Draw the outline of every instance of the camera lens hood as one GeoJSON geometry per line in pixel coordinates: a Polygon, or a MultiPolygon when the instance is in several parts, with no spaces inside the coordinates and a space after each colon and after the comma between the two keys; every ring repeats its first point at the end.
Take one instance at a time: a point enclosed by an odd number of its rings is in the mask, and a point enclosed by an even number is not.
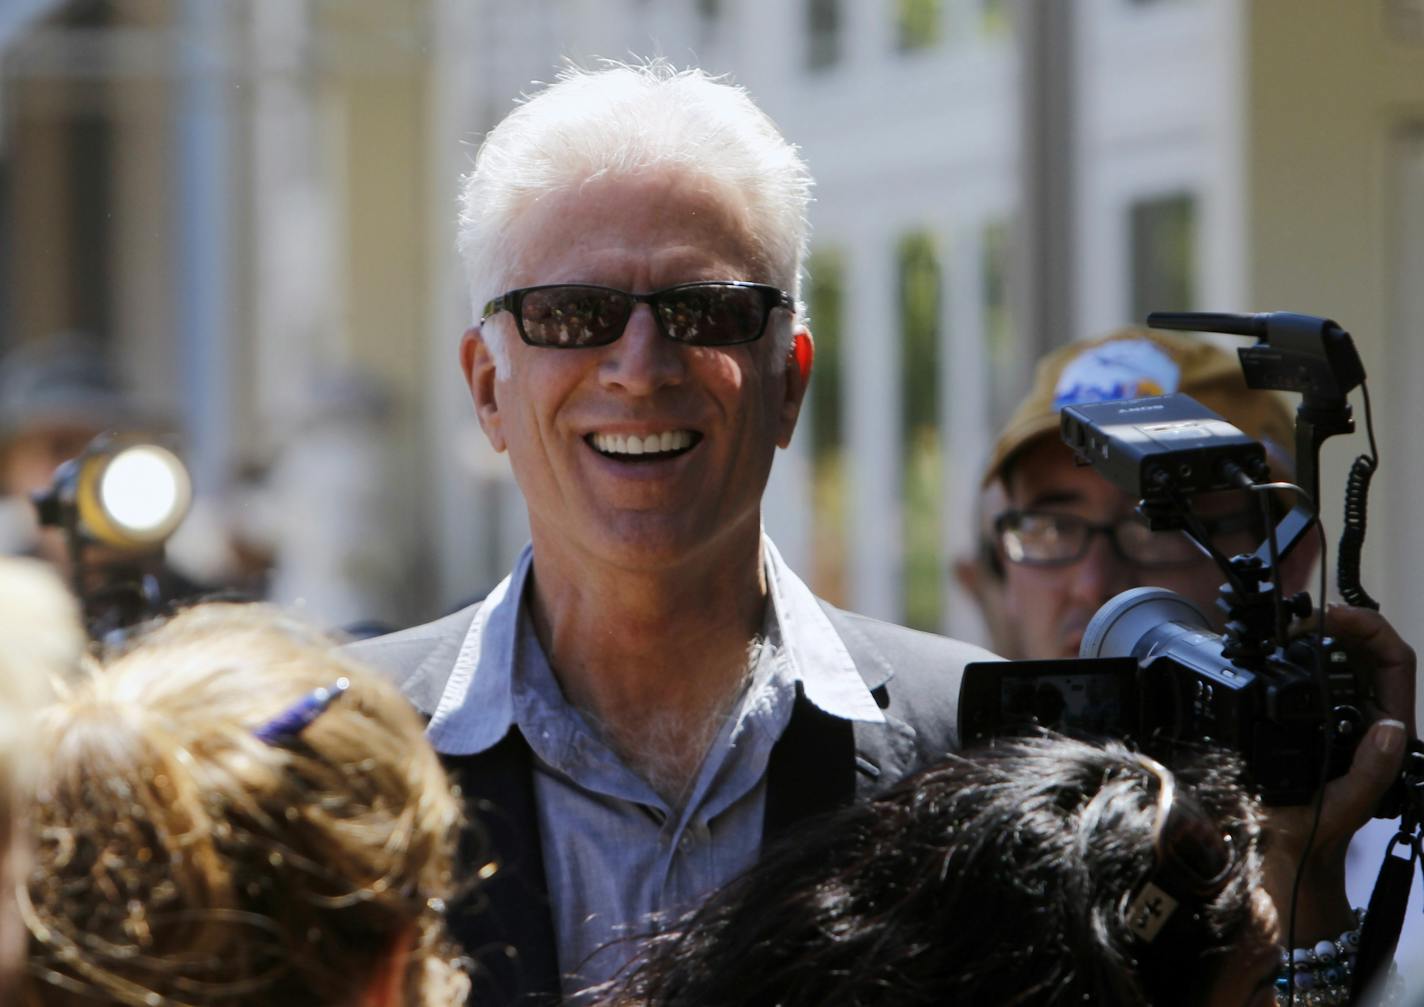
{"type": "Polygon", "coordinates": [[[1080,658],[1121,657],[1142,657],[1134,652],[1141,641],[1150,631],[1168,623],[1180,624],[1210,632],[1211,623],[1201,609],[1188,599],[1174,592],[1159,587],[1137,587],[1118,594],[1101,607],[1086,627],[1080,648],[1080,658]]]}

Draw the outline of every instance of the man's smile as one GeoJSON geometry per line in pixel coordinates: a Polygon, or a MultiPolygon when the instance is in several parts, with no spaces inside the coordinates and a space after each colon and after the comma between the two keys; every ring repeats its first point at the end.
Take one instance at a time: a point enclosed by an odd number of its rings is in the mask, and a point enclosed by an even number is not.
{"type": "Polygon", "coordinates": [[[655,461],[675,458],[690,450],[701,441],[702,435],[695,431],[684,429],[673,429],[639,434],[604,433],[596,431],[585,435],[584,440],[599,454],[619,461],[636,462],[655,461]]]}

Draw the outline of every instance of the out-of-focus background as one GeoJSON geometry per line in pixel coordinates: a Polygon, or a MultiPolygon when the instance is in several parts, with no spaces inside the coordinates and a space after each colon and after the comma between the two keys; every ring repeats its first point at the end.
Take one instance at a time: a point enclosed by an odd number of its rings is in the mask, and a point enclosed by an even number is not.
{"type": "MultiPolygon", "coordinates": [[[[1373,502],[1364,581],[1416,643],[1424,623],[1424,466],[1418,444],[1424,428],[1424,0],[268,0],[0,0],[0,352],[37,347],[66,332],[109,359],[146,423],[175,433],[194,472],[199,506],[171,549],[174,562],[205,583],[246,583],[333,625],[371,618],[395,626],[435,616],[497,583],[525,538],[522,508],[503,459],[490,452],[472,417],[455,354],[470,313],[453,241],[456,188],[480,138],[534,81],[552,79],[561,58],[664,56],[739,80],[803,150],[819,182],[806,296],[819,348],[809,416],[774,471],[765,521],[788,557],[829,598],[871,614],[978,639],[976,616],[947,573],[950,559],[972,549],[971,509],[988,443],[1046,349],[1139,319],[1150,309],[1291,310],[1333,316],[1355,334],[1371,377],[1383,462],[1373,502]]],[[[1326,529],[1338,535],[1344,466],[1364,441],[1327,448],[1326,529]]]]}

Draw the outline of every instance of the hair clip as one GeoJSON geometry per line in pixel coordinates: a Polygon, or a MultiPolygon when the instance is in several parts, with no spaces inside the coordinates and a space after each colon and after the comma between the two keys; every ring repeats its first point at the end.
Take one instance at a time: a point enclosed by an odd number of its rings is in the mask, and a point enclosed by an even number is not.
{"type": "Polygon", "coordinates": [[[350,680],[342,676],[331,685],[317,688],[301,698],[253,732],[259,739],[270,745],[277,746],[293,741],[338,698],[349,689],[350,680]]]}

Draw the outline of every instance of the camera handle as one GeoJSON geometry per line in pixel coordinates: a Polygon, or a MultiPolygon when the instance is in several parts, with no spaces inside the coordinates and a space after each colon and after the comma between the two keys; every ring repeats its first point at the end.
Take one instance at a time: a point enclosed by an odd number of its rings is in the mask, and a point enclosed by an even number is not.
{"type": "MultiPolygon", "coordinates": [[[[1289,312],[1242,314],[1202,312],[1155,312],[1148,315],[1147,324],[1153,328],[1207,332],[1254,337],[1257,343],[1237,350],[1247,387],[1301,394],[1296,417],[1296,481],[1319,507],[1319,448],[1326,439],[1337,434],[1354,432],[1355,426],[1348,395],[1358,386],[1363,391],[1371,454],[1359,456],[1352,468],[1347,488],[1345,523],[1339,546],[1338,576],[1341,595],[1349,604],[1375,609],[1379,607],[1359,583],[1360,555],[1363,543],[1369,481],[1379,464],[1363,364],[1349,333],[1332,319],[1289,312]]],[[[1293,536],[1283,535],[1282,556],[1295,544],[1293,536]]]]}
{"type": "Polygon", "coordinates": [[[1421,856],[1421,825],[1424,821],[1424,745],[1416,739],[1411,741],[1396,790],[1403,806],[1399,830],[1387,846],[1382,864],[1373,889],[1361,934],[1361,942],[1351,987],[1351,1003],[1359,1003],[1393,959],[1404,920],[1416,865],[1424,873],[1424,860],[1421,856]],[[1407,856],[1396,855],[1396,849],[1401,847],[1407,856]]]}

